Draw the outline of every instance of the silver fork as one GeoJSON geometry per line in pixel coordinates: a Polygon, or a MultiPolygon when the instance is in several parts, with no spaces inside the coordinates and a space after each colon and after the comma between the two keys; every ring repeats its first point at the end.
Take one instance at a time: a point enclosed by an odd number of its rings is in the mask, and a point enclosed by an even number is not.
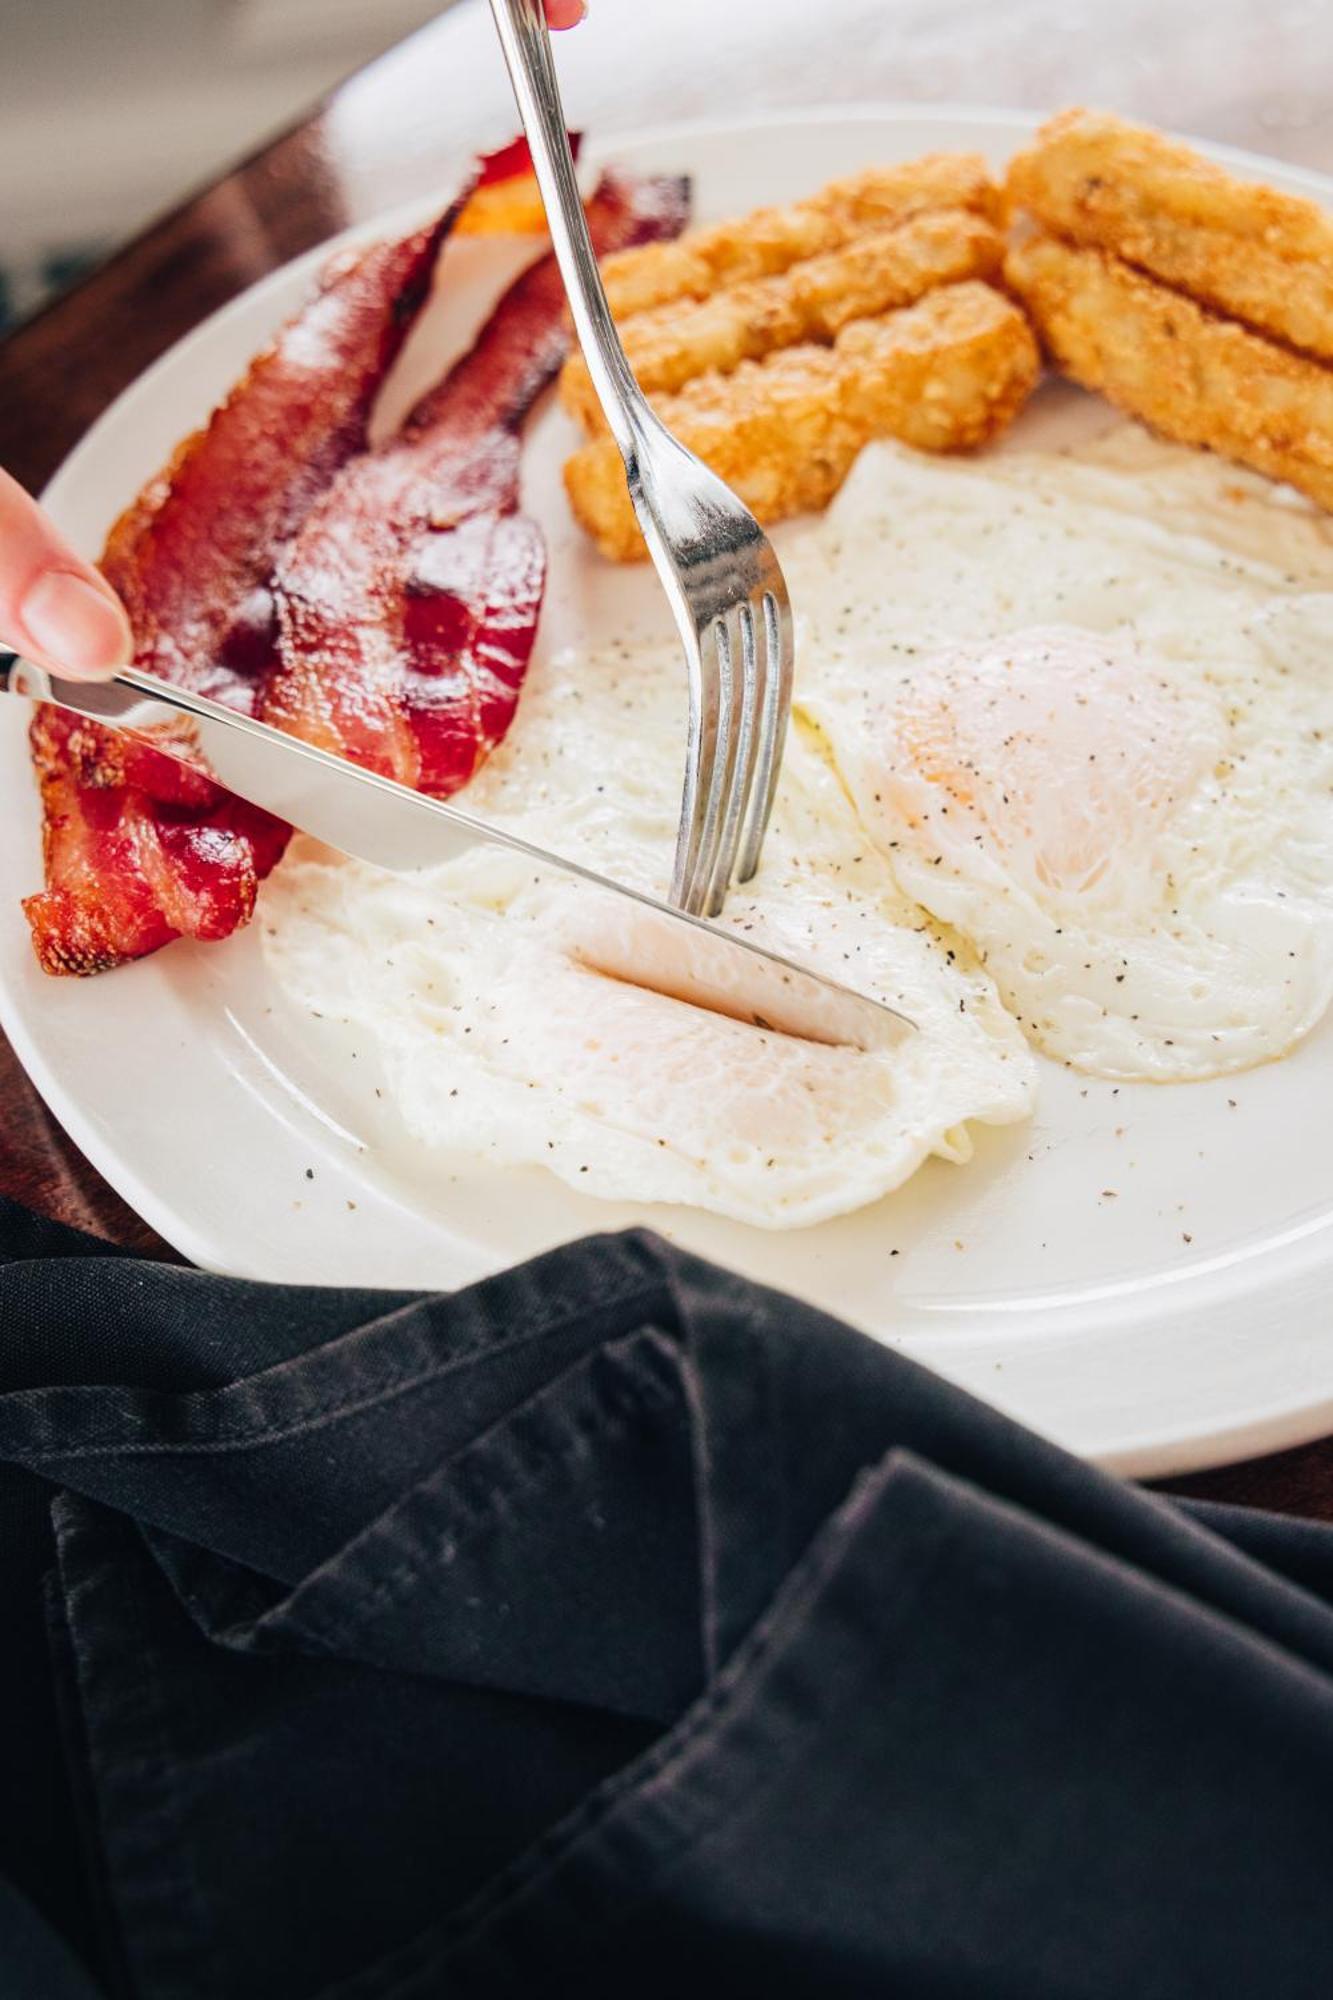
{"type": "Polygon", "coordinates": [[[715,915],[734,877],[747,881],[756,870],[775,794],[791,703],[794,644],[789,595],[773,548],[748,509],[697,457],[676,440],[652,411],[633,377],[607,303],[579,196],[541,0],[490,0],[526,135],[578,338],[608,424],[622,454],[635,513],[683,643],[690,684],[685,780],[670,899],[687,913],[715,915]]]}

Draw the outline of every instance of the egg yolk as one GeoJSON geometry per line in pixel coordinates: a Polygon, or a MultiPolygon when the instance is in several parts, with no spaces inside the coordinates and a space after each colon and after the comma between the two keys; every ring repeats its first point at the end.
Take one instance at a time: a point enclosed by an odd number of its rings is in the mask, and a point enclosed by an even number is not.
{"type": "Polygon", "coordinates": [[[1126,641],[1072,629],[1036,629],[943,654],[926,663],[896,703],[884,802],[926,860],[958,867],[983,855],[1036,896],[1090,897],[1131,870],[1151,870],[1155,837],[1189,795],[1213,751],[1214,719],[1126,641]]]}

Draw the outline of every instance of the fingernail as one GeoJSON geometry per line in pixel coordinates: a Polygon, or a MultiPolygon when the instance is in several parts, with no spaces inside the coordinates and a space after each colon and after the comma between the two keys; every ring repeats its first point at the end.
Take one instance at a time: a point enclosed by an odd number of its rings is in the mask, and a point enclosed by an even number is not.
{"type": "Polygon", "coordinates": [[[131,631],[122,608],[109,594],[71,571],[48,570],[29,588],[18,609],[31,644],[47,662],[77,678],[107,673],[128,662],[132,647],[131,631]]]}

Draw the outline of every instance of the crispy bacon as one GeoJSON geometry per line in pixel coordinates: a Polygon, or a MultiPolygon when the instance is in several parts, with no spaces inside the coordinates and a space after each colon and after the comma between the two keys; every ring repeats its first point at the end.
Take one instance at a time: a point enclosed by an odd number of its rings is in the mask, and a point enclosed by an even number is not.
{"type": "Polygon", "coordinates": [[[24,902],[40,963],[47,972],[84,974],[101,971],[155,950],[181,934],[210,940],[227,936],[252,915],[259,882],[279,860],[289,834],[285,825],[170,757],[58,708],[42,706],[33,720],[31,745],[42,793],[46,890],[24,902]]]}
{"type": "MultiPolygon", "coordinates": [[[[111,531],[102,566],[128,604],[142,667],[446,793],[462,783],[509,726],[534,636],[546,565],[539,530],[517,514],[518,424],[567,351],[560,285],[548,257],[513,287],[477,345],[385,449],[367,451],[366,428],[376,394],[429,290],[436,258],[462,207],[462,197],[436,225],[407,239],[342,256],[326,269],[315,298],[286,326],[203,429],[187,441],[111,531]]],[[[178,936],[220,939],[250,919],[259,883],[280,857],[290,829],[167,756],[57,710],[39,710],[31,734],[44,811],[45,890],[24,902],[39,960],[48,973],[94,973],[149,953],[178,936]]],[[[604,249],[677,233],[686,218],[683,183],[627,183],[607,177],[592,210],[604,249]]]]}
{"type": "MultiPolygon", "coordinates": [[[[315,294],[256,359],[205,427],[188,438],[111,530],[101,565],[130,610],[139,667],[253,713],[274,658],[276,626],[270,586],[274,554],[342,464],[362,448],[374,399],[428,293],[437,256],[462,202],[408,238],[340,255],[325,268],[315,294]]],[[[250,918],[258,882],[277,863],[288,835],[282,824],[118,733],[52,710],[37,711],[30,742],[43,800],[45,889],[24,903],[40,964],[52,973],[93,973],[148,953],[179,935],[219,939],[250,918]]]]}
{"type": "MultiPolygon", "coordinates": [[[[528,140],[524,134],[519,134],[511,141],[482,158],[476,178],[476,188],[479,189],[531,176],[534,170],[528,140]]],[[[570,130],[567,135],[572,156],[577,163],[581,147],[582,133],[570,130]]]]}
{"type": "Polygon", "coordinates": [[[373,402],[426,297],[439,251],[462,205],[460,200],[432,225],[406,238],[342,254],[325,267],[315,294],[256,359],[204,428],[184,441],[167,466],[112,528],[100,566],[127,606],[136,638],[137,666],[252,713],[271,658],[272,610],[268,592],[275,550],[292,534],[343,463],[364,448],[373,402]]]}
{"type": "MultiPolygon", "coordinates": [[[[519,424],[566,357],[570,338],[559,271],[548,253],[511,285],[471,349],[411,413],[397,438],[349,464],[317,503],[278,563],[279,665],[266,686],[261,713],[266,720],[414,787],[442,797],[464,785],[510,726],[535,637],[545,577],[545,550],[537,527],[518,512],[519,424]]],[[[591,229],[599,254],[678,232],[685,217],[685,189],[679,181],[632,181],[608,174],[588,205],[591,229]]]]}

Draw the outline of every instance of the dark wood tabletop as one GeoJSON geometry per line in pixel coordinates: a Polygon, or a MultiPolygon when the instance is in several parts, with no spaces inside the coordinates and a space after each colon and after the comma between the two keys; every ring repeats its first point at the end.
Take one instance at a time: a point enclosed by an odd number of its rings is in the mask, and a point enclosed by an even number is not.
{"type": "MultiPolygon", "coordinates": [[[[1046,111],[1077,102],[1100,104],[1159,124],[1333,172],[1333,36],[1321,0],[1120,0],[1112,7],[1037,0],[820,0],[594,0],[591,21],[560,44],[560,64],[571,121],[601,135],[684,119],[859,100],[1000,105],[1046,111]]],[[[467,0],[345,84],[291,131],[168,213],[77,287],[0,345],[0,463],[36,491],[112,398],[199,320],[258,278],[347,224],[444,185],[476,150],[511,136],[515,119],[486,7],[467,0]]],[[[56,1125],[0,1038],[0,1193],[141,1252],[174,1255],[101,1181],[56,1125]]],[[[1169,1484],[1177,1490],[1333,1519],[1333,1439],[1169,1484]]]]}

